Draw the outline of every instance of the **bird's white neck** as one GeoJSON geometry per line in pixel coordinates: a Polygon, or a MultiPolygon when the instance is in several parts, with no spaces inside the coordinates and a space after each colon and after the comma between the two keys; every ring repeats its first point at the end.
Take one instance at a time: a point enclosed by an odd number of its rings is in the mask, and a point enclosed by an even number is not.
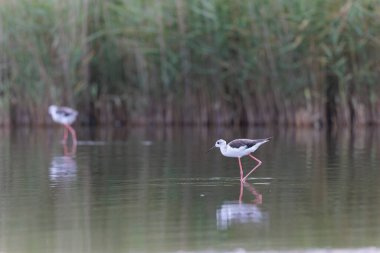
{"type": "Polygon", "coordinates": [[[222,154],[224,155],[227,151],[227,145],[226,144],[224,145],[219,147],[222,154]]]}

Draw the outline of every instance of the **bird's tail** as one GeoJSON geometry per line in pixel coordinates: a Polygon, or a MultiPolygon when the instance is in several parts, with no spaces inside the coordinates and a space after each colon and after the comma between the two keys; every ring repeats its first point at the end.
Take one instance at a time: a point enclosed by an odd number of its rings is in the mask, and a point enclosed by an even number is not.
{"type": "Polygon", "coordinates": [[[262,145],[263,144],[271,140],[273,137],[271,136],[272,137],[265,138],[261,140],[262,145]]]}

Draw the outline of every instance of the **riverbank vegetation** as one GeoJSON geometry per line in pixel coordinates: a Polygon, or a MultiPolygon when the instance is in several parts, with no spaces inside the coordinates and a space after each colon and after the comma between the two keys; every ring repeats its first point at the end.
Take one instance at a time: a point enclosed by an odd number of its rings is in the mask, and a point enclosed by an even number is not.
{"type": "Polygon", "coordinates": [[[321,0],[261,1],[241,0],[237,1],[219,0],[114,0],[110,1],[92,0],[2,0],[0,7],[0,122],[4,125],[38,125],[50,123],[47,113],[48,105],[54,103],[69,105],[80,110],[80,124],[108,124],[117,125],[140,124],[183,124],[264,125],[277,124],[303,126],[328,126],[380,124],[380,56],[380,2],[376,0],[321,0]]]}

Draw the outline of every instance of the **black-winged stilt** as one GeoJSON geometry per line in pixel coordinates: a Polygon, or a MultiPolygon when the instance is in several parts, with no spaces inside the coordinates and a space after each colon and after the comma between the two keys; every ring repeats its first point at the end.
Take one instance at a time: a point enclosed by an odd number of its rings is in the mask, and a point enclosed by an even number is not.
{"type": "Polygon", "coordinates": [[[269,141],[271,137],[263,139],[236,139],[232,141],[227,144],[225,140],[221,139],[217,140],[214,146],[209,149],[209,151],[215,147],[219,148],[223,156],[229,157],[233,157],[238,158],[239,165],[240,169],[241,182],[245,182],[249,175],[255,171],[262,163],[262,162],[251,154],[259,148],[263,144],[269,141]],[[241,157],[248,155],[259,163],[244,177],[243,172],[241,161],[241,157]]]}
{"type": "Polygon", "coordinates": [[[73,144],[76,144],[77,141],[76,134],[75,130],[71,127],[71,124],[75,121],[78,114],[79,113],[75,110],[71,108],[67,107],[59,107],[55,105],[51,105],[50,107],[49,105],[49,113],[51,116],[54,122],[61,124],[64,126],[64,132],[63,143],[67,143],[66,142],[68,135],[68,131],[70,131],[72,138],[73,144]]]}

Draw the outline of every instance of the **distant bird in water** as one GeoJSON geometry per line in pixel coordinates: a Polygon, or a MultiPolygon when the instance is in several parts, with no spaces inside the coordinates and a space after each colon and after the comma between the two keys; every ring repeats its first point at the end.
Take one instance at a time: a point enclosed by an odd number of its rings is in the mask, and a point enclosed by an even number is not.
{"type": "Polygon", "coordinates": [[[255,171],[262,163],[262,162],[251,154],[259,148],[263,144],[269,141],[271,137],[263,139],[236,139],[232,141],[227,144],[225,140],[221,139],[217,140],[214,146],[209,149],[208,151],[216,147],[220,148],[221,154],[227,157],[234,157],[238,158],[239,165],[240,169],[241,182],[245,182],[249,175],[255,171]],[[248,155],[259,163],[244,177],[243,172],[241,161],[241,157],[248,155]]]}
{"type": "Polygon", "coordinates": [[[70,131],[72,138],[73,144],[76,144],[77,142],[76,134],[75,130],[71,127],[71,124],[75,121],[78,114],[79,113],[75,110],[71,108],[67,107],[59,107],[55,105],[51,105],[50,107],[49,105],[49,113],[51,116],[54,122],[61,124],[64,126],[64,132],[63,143],[66,143],[68,135],[68,131],[70,131]]]}

